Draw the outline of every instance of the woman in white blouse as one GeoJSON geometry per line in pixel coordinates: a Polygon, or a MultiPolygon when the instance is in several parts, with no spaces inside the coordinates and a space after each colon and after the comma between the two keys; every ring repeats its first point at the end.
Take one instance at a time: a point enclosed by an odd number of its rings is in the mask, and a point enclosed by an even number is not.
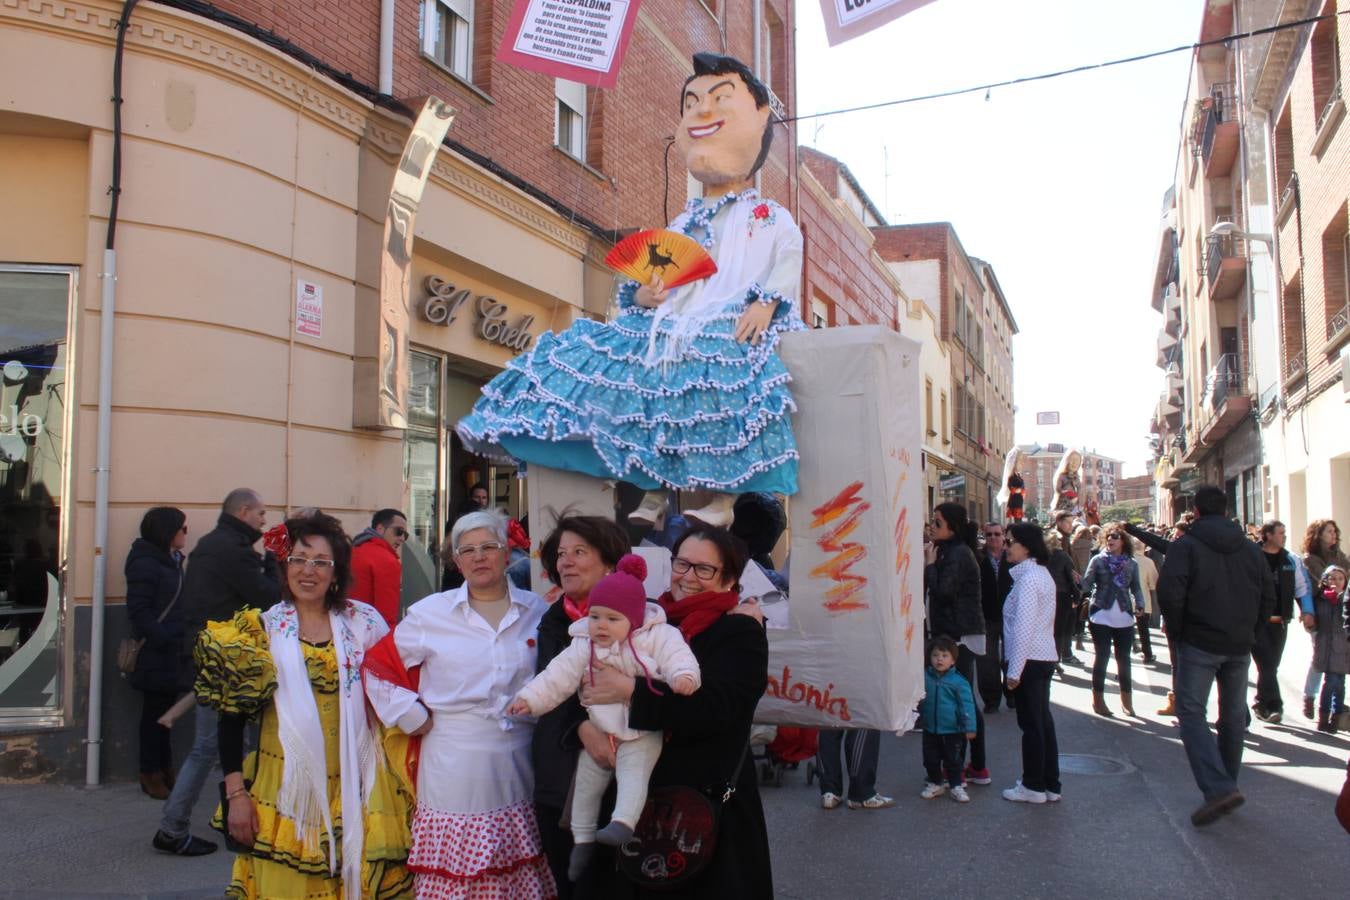
{"type": "Polygon", "coordinates": [[[537,627],[548,605],[539,595],[512,587],[507,578],[507,520],[486,510],[462,516],[451,530],[450,545],[465,582],[461,587],[426,597],[411,606],[392,634],[399,659],[409,670],[420,666],[416,691],[399,686],[367,666],[367,692],[381,720],[421,739],[416,772],[417,804],[412,826],[413,842],[407,868],[414,872],[417,898],[484,897],[555,898],[557,889],[541,850],[532,801],[533,777],[530,759],[532,723],[505,717],[504,709],[535,672],[537,627]]]}
{"type": "Polygon", "coordinates": [[[1014,787],[1003,791],[1004,798],[1011,801],[1038,804],[1060,801],[1061,791],[1056,734],[1050,706],[1050,687],[1058,657],[1054,633],[1056,590],[1054,579],[1046,567],[1049,555],[1042,533],[1036,525],[1017,523],[1008,528],[1006,552],[1013,584],[1003,609],[1003,629],[1007,671],[1007,688],[1013,692],[1018,723],[1022,731],[1023,775],[1014,787]]]}

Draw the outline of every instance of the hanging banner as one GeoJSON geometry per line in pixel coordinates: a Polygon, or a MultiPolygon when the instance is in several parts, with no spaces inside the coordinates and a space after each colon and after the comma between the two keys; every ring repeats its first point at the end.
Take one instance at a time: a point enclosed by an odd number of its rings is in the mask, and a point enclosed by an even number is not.
{"type": "Polygon", "coordinates": [[[323,293],[321,285],[298,278],[296,285],[296,300],[295,321],[296,333],[319,339],[322,335],[323,311],[323,293]]]}
{"type": "Polygon", "coordinates": [[[821,0],[828,44],[833,46],[861,35],[932,2],[934,0],[821,0]]]}
{"type": "Polygon", "coordinates": [[[583,83],[589,86],[606,88],[614,86],[636,19],[640,0],[516,0],[496,57],[500,61],[525,69],[583,83]]]}

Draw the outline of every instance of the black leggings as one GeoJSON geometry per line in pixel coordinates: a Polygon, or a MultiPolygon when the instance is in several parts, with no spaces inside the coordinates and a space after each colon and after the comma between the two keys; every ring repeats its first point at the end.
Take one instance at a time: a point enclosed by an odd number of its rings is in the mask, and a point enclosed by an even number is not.
{"type": "Polygon", "coordinates": [[[172,706],[176,699],[175,694],[147,691],[142,691],[143,702],[139,727],[139,771],[144,774],[172,771],[171,730],[160,725],[157,720],[172,706]]]}
{"type": "Polygon", "coordinates": [[[1132,688],[1131,675],[1131,651],[1135,630],[1133,625],[1117,628],[1090,622],[1089,629],[1093,640],[1095,652],[1092,675],[1092,688],[1095,693],[1104,693],[1108,660],[1113,647],[1117,668],[1119,688],[1122,693],[1130,692],[1132,688]]]}
{"type": "Polygon", "coordinates": [[[1141,617],[1136,620],[1138,633],[1143,655],[1146,659],[1150,659],[1154,656],[1152,646],[1149,619],[1148,617],[1141,617]]]}

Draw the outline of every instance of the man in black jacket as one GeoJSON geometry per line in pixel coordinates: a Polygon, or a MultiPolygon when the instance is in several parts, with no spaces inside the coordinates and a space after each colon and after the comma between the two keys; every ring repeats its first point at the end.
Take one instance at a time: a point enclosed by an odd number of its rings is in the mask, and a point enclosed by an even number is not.
{"type": "Polygon", "coordinates": [[[1206,826],[1245,802],[1237,786],[1247,719],[1246,688],[1257,624],[1268,621],[1275,610],[1275,586],[1260,547],[1249,540],[1240,526],[1225,517],[1226,495],[1221,488],[1206,485],[1196,491],[1194,505],[1197,517],[1187,532],[1169,546],[1156,594],[1170,635],[1176,641],[1178,665],[1174,673],[1174,689],[1182,739],[1195,780],[1205,801],[1192,815],[1193,825],[1206,826]],[[1211,734],[1206,713],[1210,689],[1217,679],[1219,696],[1218,739],[1211,734]]]}
{"type": "Polygon", "coordinates": [[[1296,606],[1295,599],[1310,598],[1311,588],[1303,563],[1285,549],[1287,530],[1283,523],[1273,520],[1262,524],[1260,531],[1263,554],[1274,579],[1276,607],[1272,615],[1258,625],[1253,657],[1258,672],[1256,698],[1252,708],[1257,719],[1278,724],[1282,719],[1283,706],[1277,676],[1287,637],[1287,627],[1302,605],[1296,606]]]}
{"type": "MultiPolygon", "coordinates": [[[[216,528],[204,535],[191,553],[183,588],[185,624],[184,659],[178,670],[187,674],[183,690],[189,690],[196,671],[192,663],[192,647],[206,622],[229,620],[245,607],[268,608],[280,599],[278,561],[269,553],[259,554],[252,548],[261,537],[267,508],[258,492],[241,487],[230,492],[224,500],[216,528]]],[[[161,824],[151,843],[155,849],[177,855],[196,856],[214,852],[217,844],[190,834],[190,816],[211,771],[218,761],[216,712],[208,706],[196,706],[194,745],[184,762],[163,811],[161,824]]]]}
{"type": "MultiPolygon", "coordinates": [[[[981,604],[985,621],[986,653],[977,659],[977,672],[979,692],[984,704],[984,713],[998,712],[1000,698],[1004,696],[1003,680],[1002,615],[1004,603],[1012,587],[1012,579],[1004,551],[1004,531],[1001,523],[989,522],[983,528],[984,545],[979,555],[981,582],[981,604]]],[[[1010,710],[1013,705],[1012,693],[1008,693],[1006,697],[1010,710]]]]}

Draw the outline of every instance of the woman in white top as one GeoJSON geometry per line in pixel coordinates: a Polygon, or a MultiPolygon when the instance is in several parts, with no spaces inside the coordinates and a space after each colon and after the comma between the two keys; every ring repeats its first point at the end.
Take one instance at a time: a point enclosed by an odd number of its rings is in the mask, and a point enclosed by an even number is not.
{"type": "Polygon", "coordinates": [[[537,627],[548,605],[539,595],[514,588],[507,579],[507,521],[496,513],[484,511],[461,516],[452,529],[450,544],[465,583],[461,587],[426,597],[411,606],[392,634],[398,659],[391,664],[366,666],[367,694],[382,721],[422,740],[416,764],[416,806],[408,868],[414,872],[418,900],[469,897],[553,898],[557,889],[542,852],[532,802],[531,723],[506,717],[504,708],[535,673],[537,627]],[[399,678],[398,662],[419,675],[399,678]]]}
{"type": "Polygon", "coordinates": [[[1137,618],[1147,614],[1138,564],[1134,557],[1133,542],[1121,523],[1111,523],[1102,529],[1101,551],[1088,564],[1082,583],[1083,595],[1090,598],[1089,627],[1095,650],[1092,680],[1094,713],[1109,717],[1113,715],[1105,702],[1105,684],[1107,664],[1114,648],[1122,709],[1126,716],[1135,716],[1132,703],[1131,652],[1137,618]]]}
{"type": "Polygon", "coordinates": [[[1007,670],[1007,688],[1013,692],[1017,717],[1022,733],[1023,770],[1021,779],[1011,788],[1002,792],[1005,800],[1038,804],[1060,801],[1061,792],[1057,740],[1050,705],[1050,685],[1059,658],[1054,633],[1056,609],[1056,585],[1046,565],[1050,555],[1038,526],[1019,522],[1008,527],[1006,553],[1013,585],[1003,608],[1003,630],[1007,670]]]}

